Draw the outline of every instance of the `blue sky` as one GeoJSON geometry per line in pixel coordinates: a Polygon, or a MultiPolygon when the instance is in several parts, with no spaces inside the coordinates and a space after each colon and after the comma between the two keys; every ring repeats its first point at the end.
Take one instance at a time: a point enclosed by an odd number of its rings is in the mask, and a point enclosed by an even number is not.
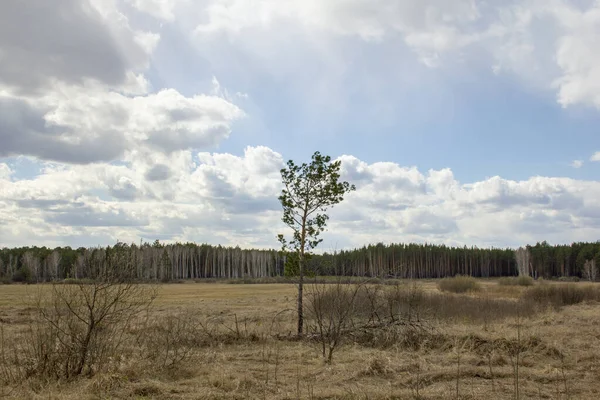
{"type": "Polygon", "coordinates": [[[357,179],[358,190],[333,212],[326,242],[339,248],[375,242],[428,241],[451,244],[514,246],[544,240],[556,243],[599,239],[600,149],[600,56],[596,49],[600,36],[600,3],[596,1],[513,1],[440,0],[387,2],[383,0],[282,1],[206,0],[198,3],[187,0],[62,0],[40,6],[11,0],[0,3],[0,198],[0,245],[91,245],[159,238],[166,241],[193,241],[255,247],[276,247],[276,233],[284,231],[276,198],[280,188],[278,170],[288,158],[304,162],[316,150],[342,160],[345,179],[357,179]]]}

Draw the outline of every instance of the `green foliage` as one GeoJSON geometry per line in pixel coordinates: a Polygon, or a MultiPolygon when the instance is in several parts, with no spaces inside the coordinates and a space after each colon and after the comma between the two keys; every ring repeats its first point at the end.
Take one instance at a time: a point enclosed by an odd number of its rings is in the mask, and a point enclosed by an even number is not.
{"type": "Polygon", "coordinates": [[[314,152],[311,164],[304,163],[298,167],[292,160],[288,160],[287,167],[280,170],[284,187],[278,199],[283,207],[283,214],[282,221],[293,230],[292,239],[288,242],[281,233],[277,236],[282,246],[282,251],[287,252],[291,251],[296,254],[296,258],[292,258],[288,266],[288,273],[295,274],[296,264],[299,278],[298,291],[298,334],[303,335],[303,294],[304,262],[305,256],[323,240],[319,236],[325,229],[329,217],[326,213],[327,209],[341,202],[345,194],[355,190],[355,186],[345,182],[339,182],[341,161],[331,162],[331,156],[323,156],[318,152],[314,152]]]}
{"type": "Polygon", "coordinates": [[[459,293],[463,293],[475,291],[481,289],[476,279],[470,276],[457,275],[454,277],[444,278],[438,282],[438,288],[442,291],[446,292],[459,293]]]}
{"type": "Polygon", "coordinates": [[[355,186],[345,182],[339,182],[341,161],[331,162],[331,156],[323,156],[318,152],[314,152],[310,164],[297,165],[290,159],[287,164],[287,168],[280,170],[284,187],[279,198],[283,208],[283,222],[293,230],[292,239],[288,242],[282,234],[278,235],[278,239],[281,243],[284,250],[290,249],[303,255],[316,247],[323,240],[318,237],[325,229],[329,217],[326,213],[327,209],[341,202],[348,192],[355,190],[355,186]]]}
{"type": "Polygon", "coordinates": [[[297,253],[289,253],[286,260],[284,267],[284,276],[287,277],[294,277],[299,275],[299,266],[297,253]]]}
{"type": "Polygon", "coordinates": [[[504,286],[532,286],[534,283],[534,279],[528,276],[520,276],[518,277],[503,277],[498,280],[498,284],[504,286]]]}
{"type": "MultiPolygon", "coordinates": [[[[286,260],[284,266],[284,277],[295,277],[299,276],[300,272],[299,267],[299,256],[297,252],[288,252],[286,255],[286,260]]],[[[315,275],[314,270],[306,267],[306,263],[307,263],[312,259],[313,255],[311,254],[305,254],[304,257],[305,266],[304,271],[304,275],[311,277],[315,275]]]]}
{"type": "Polygon", "coordinates": [[[29,268],[25,267],[27,266],[22,266],[16,271],[12,277],[12,281],[15,282],[25,283],[29,283],[33,281],[32,277],[32,273],[29,268]]]}

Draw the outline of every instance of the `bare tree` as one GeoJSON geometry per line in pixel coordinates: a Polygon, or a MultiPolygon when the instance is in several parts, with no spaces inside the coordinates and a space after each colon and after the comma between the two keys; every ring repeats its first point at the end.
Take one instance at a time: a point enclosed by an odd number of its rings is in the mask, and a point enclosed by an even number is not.
{"type": "Polygon", "coordinates": [[[47,278],[53,280],[59,278],[59,267],[61,259],[60,253],[55,250],[47,257],[46,263],[47,261],[47,278]]]}
{"type": "Polygon", "coordinates": [[[530,253],[527,248],[519,247],[515,252],[515,258],[517,263],[519,276],[530,276],[530,253]]]}
{"type": "Polygon", "coordinates": [[[585,261],[583,271],[584,278],[590,281],[596,281],[597,273],[596,263],[594,259],[590,259],[592,260],[587,260],[585,261]]]}

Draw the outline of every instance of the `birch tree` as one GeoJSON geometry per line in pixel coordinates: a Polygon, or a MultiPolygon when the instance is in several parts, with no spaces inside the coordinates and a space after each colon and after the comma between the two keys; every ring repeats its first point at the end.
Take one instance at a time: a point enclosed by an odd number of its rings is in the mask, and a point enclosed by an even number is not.
{"type": "Polygon", "coordinates": [[[515,252],[515,256],[517,263],[519,276],[530,276],[529,269],[530,271],[530,253],[528,249],[523,247],[519,247],[515,252]]]}
{"type": "Polygon", "coordinates": [[[318,151],[313,154],[310,164],[296,165],[293,160],[288,160],[287,167],[280,170],[284,187],[279,197],[283,210],[282,221],[293,230],[293,235],[290,241],[286,240],[283,234],[277,236],[285,252],[291,251],[297,255],[299,276],[297,306],[298,319],[297,332],[300,337],[303,333],[303,289],[305,256],[323,240],[318,237],[325,229],[329,217],[326,213],[327,209],[341,202],[346,194],[355,190],[355,186],[347,182],[339,182],[341,161],[331,162],[331,157],[321,155],[318,151]]]}

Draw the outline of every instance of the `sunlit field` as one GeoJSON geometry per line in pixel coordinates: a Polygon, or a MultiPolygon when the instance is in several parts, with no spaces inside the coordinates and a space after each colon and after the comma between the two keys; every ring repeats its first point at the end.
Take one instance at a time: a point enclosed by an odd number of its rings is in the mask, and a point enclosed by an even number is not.
{"type": "Polygon", "coordinates": [[[586,283],[536,282],[530,285],[489,279],[475,281],[474,287],[459,295],[438,280],[401,282],[396,285],[349,284],[305,285],[306,335],[301,341],[295,337],[296,286],[291,284],[180,283],[159,285],[153,302],[126,330],[123,345],[102,367],[92,373],[67,379],[56,379],[33,372],[31,361],[13,356],[31,341],[31,325],[36,319],[36,300],[51,292],[51,285],[0,285],[0,323],[2,328],[1,395],[11,398],[95,399],[99,398],[214,399],[297,399],[329,398],[350,399],[481,399],[548,398],[557,399],[592,399],[598,397],[600,370],[600,326],[599,285],[586,283]],[[343,307],[328,312],[348,290],[358,294],[350,312],[353,321],[344,325],[330,362],[323,355],[324,340],[319,334],[319,319],[314,312],[317,299],[328,300],[321,307],[336,319],[343,307]]]}

